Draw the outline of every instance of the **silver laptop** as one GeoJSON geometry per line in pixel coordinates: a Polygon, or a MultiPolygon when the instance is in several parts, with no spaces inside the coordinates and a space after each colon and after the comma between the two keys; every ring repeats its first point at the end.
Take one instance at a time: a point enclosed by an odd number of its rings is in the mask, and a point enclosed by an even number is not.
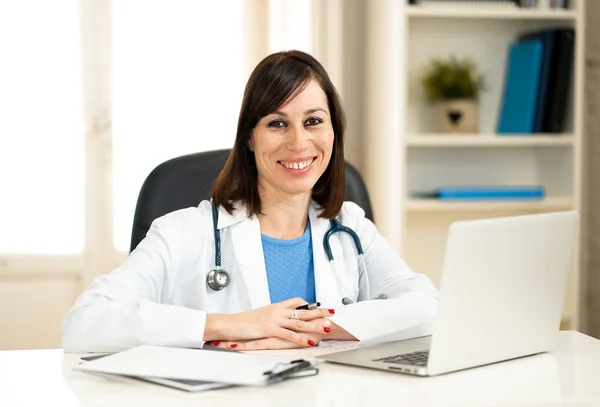
{"type": "Polygon", "coordinates": [[[439,310],[432,336],[383,344],[318,357],[330,362],[423,376],[431,376],[545,352],[556,344],[578,225],[578,214],[574,211],[560,212],[456,222],[449,227],[440,290],[439,310]]]}

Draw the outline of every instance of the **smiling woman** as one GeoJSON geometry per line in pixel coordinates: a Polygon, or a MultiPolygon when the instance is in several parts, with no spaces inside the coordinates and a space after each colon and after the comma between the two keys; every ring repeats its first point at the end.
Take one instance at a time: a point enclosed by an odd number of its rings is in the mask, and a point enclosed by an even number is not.
{"type": "Polygon", "coordinates": [[[345,118],[341,102],[335,88],[321,64],[310,55],[299,51],[274,53],[263,60],[255,69],[249,79],[244,95],[236,139],[231,155],[215,185],[212,197],[216,205],[223,206],[230,214],[233,209],[232,202],[242,200],[251,215],[258,215],[266,204],[273,200],[286,200],[282,195],[304,192],[303,198],[297,195],[295,199],[304,199],[303,204],[307,206],[311,198],[323,208],[323,217],[332,218],[340,211],[345,195],[345,171],[343,153],[345,118]],[[311,164],[304,171],[299,171],[301,165],[311,164]],[[263,199],[262,194],[270,195],[272,199],[263,199]]]}
{"type": "Polygon", "coordinates": [[[141,344],[196,347],[208,342],[215,346],[242,350],[275,349],[314,346],[324,339],[351,340],[370,338],[369,326],[380,326],[385,339],[396,340],[431,334],[437,307],[437,291],[428,278],[412,271],[397,254],[355,203],[345,202],[344,115],[337,92],[320,63],[307,53],[288,50],[267,56],[253,71],[245,89],[234,146],[212,192],[212,201],[202,201],[198,207],[175,211],[155,220],[146,237],[130,255],[125,264],[107,275],[102,275],[81,295],[63,322],[63,347],[67,352],[112,351],[141,344]],[[214,269],[213,261],[222,255],[221,263],[230,278],[226,286],[216,290],[207,281],[214,269]],[[351,229],[356,236],[329,233],[331,223],[351,229]],[[301,306],[318,301],[323,308],[298,310],[301,306]],[[323,243],[328,235],[327,255],[323,243]]]}
{"type": "Polygon", "coordinates": [[[334,134],[327,107],[327,98],[316,80],[310,80],[301,92],[290,101],[284,104],[281,109],[262,118],[255,128],[249,143],[250,150],[254,152],[259,175],[258,184],[262,202],[269,202],[278,196],[282,199],[289,195],[305,192],[305,205],[307,205],[310,191],[327,168],[332,153],[334,134]],[[265,199],[265,195],[270,195],[269,199],[265,199]]]}

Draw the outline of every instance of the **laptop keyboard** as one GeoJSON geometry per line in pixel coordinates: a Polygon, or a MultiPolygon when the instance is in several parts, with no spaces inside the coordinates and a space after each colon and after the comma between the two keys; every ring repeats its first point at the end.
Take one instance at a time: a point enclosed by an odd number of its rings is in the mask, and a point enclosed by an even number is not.
{"type": "Polygon", "coordinates": [[[372,360],[375,361],[379,361],[387,363],[400,364],[419,366],[425,367],[427,364],[429,354],[429,350],[425,350],[423,351],[419,351],[381,358],[372,360]]]}

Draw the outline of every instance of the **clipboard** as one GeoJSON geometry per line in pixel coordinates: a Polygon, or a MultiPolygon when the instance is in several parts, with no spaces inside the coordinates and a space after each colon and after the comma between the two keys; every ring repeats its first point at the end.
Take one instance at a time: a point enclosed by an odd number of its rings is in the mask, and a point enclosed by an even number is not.
{"type": "MultiPolygon", "coordinates": [[[[137,376],[122,376],[127,378],[161,385],[189,392],[196,392],[233,387],[237,385],[226,383],[206,381],[151,377],[137,376]]],[[[271,380],[272,383],[289,379],[318,375],[318,369],[314,367],[299,369],[299,365],[284,375],[279,374],[271,380]]],[[[86,356],[79,358],[83,361],[90,361],[112,355],[106,354],[86,356]]],[[[217,348],[213,348],[216,350],[224,350],[217,348]]]]}
{"type": "Polygon", "coordinates": [[[264,386],[273,384],[289,379],[317,375],[319,370],[315,367],[323,361],[312,359],[302,359],[260,354],[254,354],[216,350],[202,349],[176,348],[157,346],[141,345],[124,351],[107,355],[99,355],[82,358],[85,362],[73,368],[90,373],[118,375],[164,385],[187,391],[199,391],[243,385],[252,386],[264,386]]]}
{"type": "MultiPolygon", "coordinates": [[[[224,383],[195,380],[190,380],[163,378],[137,376],[113,375],[114,376],[120,376],[132,379],[161,385],[189,392],[197,392],[230,387],[234,387],[235,385],[224,383]]],[[[86,362],[112,355],[113,353],[105,354],[86,356],[80,358],[81,361],[86,362]]]]}

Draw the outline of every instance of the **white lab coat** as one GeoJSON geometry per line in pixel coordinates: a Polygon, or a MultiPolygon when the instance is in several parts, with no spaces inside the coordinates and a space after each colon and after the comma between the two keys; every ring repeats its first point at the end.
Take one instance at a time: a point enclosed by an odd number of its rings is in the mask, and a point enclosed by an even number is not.
{"type": "MultiPolygon", "coordinates": [[[[62,322],[62,344],[65,352],[112,352],[143,344],[182,347],[201,347],[207,313],[238,313],[271,304],[262,247],[259,222],[256,217],[249,218],[244,207],[230,215],[221,208],[218,222],[221,238],[222,267],[230,273],[231,281],[227,287],[217,292],[208,287],[206,281],[207,273],[214,268],[215,251],[211,203],[204,200],[199,206],[175,211],[154,221],[146,237],[120,267],[108,274],[97,277],[88,289],[80,295],[62,322]]],[[[319,207],[313,202],[309,210],[312,236],[316,297],[322,306],[335,309],[336,313],[332,320],[362,341],[375,340],[395,340],[431,334],[437,309],[437,291],[429,279],[412,271],[378,232],[374,224],[364,217],[364,211],[354,203],[345,202],[338,218],[342,224],[353,229],[359,236],[364,249],[372,299],[384,292],[389,299],[365,301],[364,277],[359,281],[359,269],[354,241],[345,233],[333,233],[330,242],[339,275],[337,280],[323,250],[323,237],[330,226],[328,219],[318,218],[319,207]],[[342,305],[343,296],[359,302],[349,305],[342,305]]]]}

